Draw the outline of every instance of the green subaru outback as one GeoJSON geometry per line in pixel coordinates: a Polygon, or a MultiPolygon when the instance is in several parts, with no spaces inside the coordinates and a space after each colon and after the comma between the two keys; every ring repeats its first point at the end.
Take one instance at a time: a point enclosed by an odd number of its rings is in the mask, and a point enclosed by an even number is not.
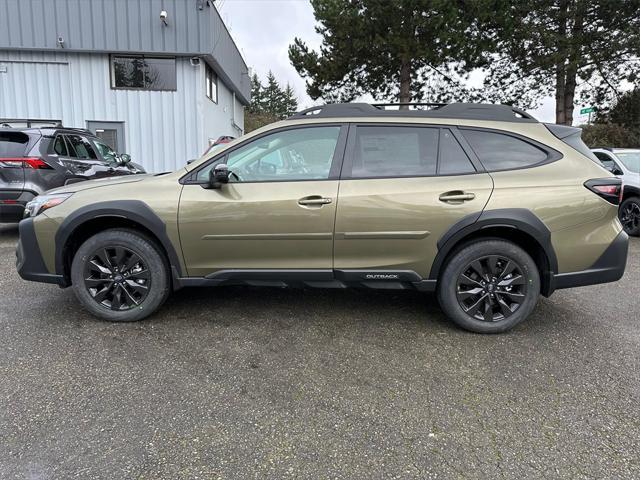
{"type": "Polygon", "coordinates": [[[526,113],[508,106],[457,103],[424,110],[389,110],[369,104],[338,104],[315,107],[238,139],[174,173],[90,181],[56,189],[31,201],[20,227],[17,268],[23,279],[72,286],[81,304],[94,315],[110,321],[139,321],[160,307],[171,291],[187,286],[249,285],[341,288],[355,286],[377,289],[410,289],[435,293],[443,310],[460,327],[477,332],[504,332],[525,319],[535,307],[539,295],[550,296],[556,289],[616,281],[624,274],[629,240],[616,216],[622,182],[604,169],[582,142],[578,128],[540,123],[526,113]]]}

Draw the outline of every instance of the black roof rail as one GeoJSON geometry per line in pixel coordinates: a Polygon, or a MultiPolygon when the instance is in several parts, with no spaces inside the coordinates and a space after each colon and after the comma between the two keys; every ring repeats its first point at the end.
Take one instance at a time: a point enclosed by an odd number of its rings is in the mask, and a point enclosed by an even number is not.
{"type": "Polygon", "coordinates": [[[396,103],[375,103],[371,105],[384,110],[386,110],[386,107],[398,106],[399,107],[405,106],[408,107],[430,107],[434,109],[448,105],[445,103],[440,103],[418,102],[400,102],[396,103]]]}
{"type": "Polygon", "coordinates": [[[473,103],[454,103],[448,104],[418,103],[392,104],[343,103],[329,104],[311,107],[293,115],[288,119],[319,118],[357,117],[405,117],[466,119],[511,122],[521,122],[534,123],[538,122],[534,117],[522,110],[508,105],[473,103]],[[391,106],[430,106],[430,109],[412,109],[390,110],[382,107],[391,106]]]}
{"type": "Polygon", "coordinates": [[[47,126],[37,127],[43,130],[61,130],[86,134],[89,134],[93,136],[95,135],[93,132],[88,129],[79,128],[73,127],[65,127],[61,125],[57,126],[47,126]]]}

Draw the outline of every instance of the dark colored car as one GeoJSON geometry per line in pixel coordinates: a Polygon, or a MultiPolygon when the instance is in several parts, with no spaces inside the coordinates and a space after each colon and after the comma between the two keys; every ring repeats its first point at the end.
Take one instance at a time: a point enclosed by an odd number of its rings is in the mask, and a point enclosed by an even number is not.
{"type": "Polygon", "coordinates": [[[86,180],[140,173],[145,173],[142,167],[131,162],[129,155],[119,155],[107,144],[87,130],[52,127],[18,129],[12,128],[0,129],[0,222],[5,223],[17,222],[22,219],[25,205],[38,195],[50,189],[86,180]]]}

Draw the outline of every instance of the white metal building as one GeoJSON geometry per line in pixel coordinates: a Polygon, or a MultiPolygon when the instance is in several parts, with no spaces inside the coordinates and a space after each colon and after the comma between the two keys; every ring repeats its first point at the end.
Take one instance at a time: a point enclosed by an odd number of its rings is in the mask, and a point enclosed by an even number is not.
{"type": "Polygon", "coordinates": [[[127,153],[150,172],[174,170],[190,159],[199,157],[211,142],[224,135],[237,137],[243,133],[244,107],[249,102],[250,86],[247,67],[212,2],[205,0],[0,0],[0,123],[35,125],[43,121],[60,121],[64,126],[86,128],[95,132],[122,153],[127,153]]]}

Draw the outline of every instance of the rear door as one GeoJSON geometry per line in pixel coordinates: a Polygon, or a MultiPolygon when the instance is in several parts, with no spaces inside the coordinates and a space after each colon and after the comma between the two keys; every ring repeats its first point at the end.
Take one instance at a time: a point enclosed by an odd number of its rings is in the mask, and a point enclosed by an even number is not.
{"type": "Polygon", "coordinates": [[[389,124],[361,124],[351,126],[340,186],[338,206],[336,215],[334,267],[343,279],[355,281],[372,280],[416,280],[428,277],[437,249],[437,241],[457,222],[469,215],[480,215],[492,192],[493,183],[491,178],[475,160],[471,160],[460,143],[464,141],[455,130],[448,127],[389,124]],[[384,276],[391,272],[399,276],[384,276]]]}

